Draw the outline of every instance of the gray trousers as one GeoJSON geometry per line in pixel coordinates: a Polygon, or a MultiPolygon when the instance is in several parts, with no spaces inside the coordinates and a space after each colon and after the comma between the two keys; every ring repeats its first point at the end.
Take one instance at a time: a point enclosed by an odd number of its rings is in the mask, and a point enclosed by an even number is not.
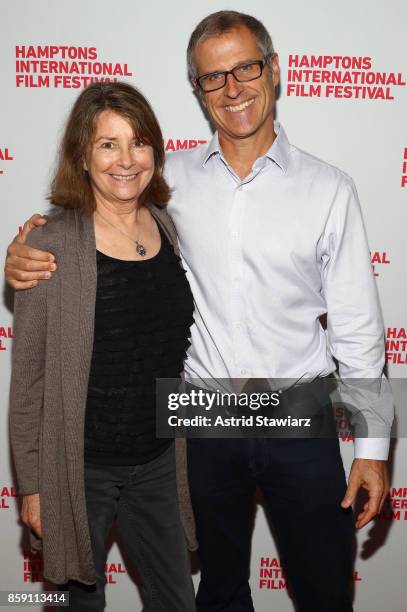
{"type": "MultiPolygon", "coordinates": [[[[97,582],[95,587],[88,587],[75,583],[69,583],[70,601],[70,612],[102,612],[105,608],[105,582],[106,544],[111,527],[115,522],[127,555],[138,571],[143,581],[142,596],[145,612],[194,612],[196,608],[188,554],[179,514],[175,474],[175,451],[173,443],[162,455],[146,464],[134,466],[110,466],[85,464],[85,486],[88,517],[97,582]]],[[[134,609],[130,602],[128,610],[134,609]]]]}

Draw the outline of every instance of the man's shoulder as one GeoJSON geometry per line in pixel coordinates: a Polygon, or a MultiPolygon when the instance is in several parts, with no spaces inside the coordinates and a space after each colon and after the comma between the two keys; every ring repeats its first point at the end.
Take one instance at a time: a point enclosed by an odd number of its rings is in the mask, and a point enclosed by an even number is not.
{"type": "Polygon", "coordinates": [[[333,184],[337,185],[342,184],[352,188],[353,180],[345,171],[330,163],[291,144],[291,157],[293,169],[296,172],[301,172],[305,178],[309,177],[311,179],[333,184]]]}
{"type": "Polygon", "coordinates": [[[167,171],[173,172],[187,170],[189,171],[194,168],[202,167],[207,149],[207,145],[201,145],[195,148],[186,150],[180,150],[167,153],[165,163],[167,171]]]}

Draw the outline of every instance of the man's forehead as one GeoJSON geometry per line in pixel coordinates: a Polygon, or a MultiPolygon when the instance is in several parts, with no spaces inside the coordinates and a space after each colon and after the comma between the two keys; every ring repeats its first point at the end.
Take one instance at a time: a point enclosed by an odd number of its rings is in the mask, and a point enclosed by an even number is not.
{"type": "Polygon", "coordinates": [[[238,63],[248,60],[259,59],[261,52],[258,46],[256,38],[253,33],[244,26],[239,26],[221,34],[208,37],[198,44],[195,50],[195,61],[200,72],[204,71],[208,72],[222,69],[226,70],[231,68],[238,63]]]}

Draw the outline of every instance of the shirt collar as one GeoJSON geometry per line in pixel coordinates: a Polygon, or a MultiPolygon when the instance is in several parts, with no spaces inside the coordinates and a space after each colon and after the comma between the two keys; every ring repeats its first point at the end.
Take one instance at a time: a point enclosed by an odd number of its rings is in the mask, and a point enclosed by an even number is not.
{"type": "Polygon", "coordinates": [[[287,172],[289,162],[290,150],[290,144],[288,140],[287,136],[283,128],[279,122],[275,121],[274,126],[275,131],[277,135],[270,149],[266,152],[265,156],[273,161],[281,168],[284,173],[287,172]]]}
{"type": "Polygon", "coordinates": [[[209,158],[216,154],[217,154],[221,155],[221,151],[219,143],[218,132],[215,132],[207,147],[203,162],[203,166],[205,167],[207,162],[209,158]]]}
{"type": "MultiPolygon", "coordinates": [[[[273,143],[265,155],[260,158],[255,163],[262,159],[267,158],[276,163],[284,173],[287,171],[288,167],[290,151],[290,144],[283,128],[279,122],[275,121],[274,124],[274,128],[277,135],[273,143]]],[[[205,167],[209,159],[213,156],[218,155],[222,158],[222,153],[219,141],[218,132],[215,133],[207,147],[203,161],[203,167],[205,167]]]]}

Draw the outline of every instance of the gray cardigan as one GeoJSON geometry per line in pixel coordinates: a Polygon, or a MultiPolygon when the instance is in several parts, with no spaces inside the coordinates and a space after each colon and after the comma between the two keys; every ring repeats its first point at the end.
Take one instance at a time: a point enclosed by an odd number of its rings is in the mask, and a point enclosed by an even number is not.
{"type": "MultiPolygon", "coordinates": [[[[95,576],[86,510],[84,483],[84,420],[93,342],[97,275],[96,262],[96,249],[93,219],[75,210],[61,209],[52,216],[46,226],[32,230],[28,241],[32,246],[54,253],[59,267],[51,279],[30,290],[17,292],[15,296],[13,363],[10,402],[10,433],[19,493],[23,495],[39,492],[41,505],[42,543],[44,558],[44,577],[54,583],[61,584],[72,578],[86,584],[95,583],[95,576]]],[[[189,549],[194,550],[197,546],[187,480],[185,439],[178,438],[176,442],[178,491],[181,515],[189,549]]],[[[167,212],[151,206],[151,213],[163,229],[177,252],[177,241],[174,227],[167,212]]]]}

